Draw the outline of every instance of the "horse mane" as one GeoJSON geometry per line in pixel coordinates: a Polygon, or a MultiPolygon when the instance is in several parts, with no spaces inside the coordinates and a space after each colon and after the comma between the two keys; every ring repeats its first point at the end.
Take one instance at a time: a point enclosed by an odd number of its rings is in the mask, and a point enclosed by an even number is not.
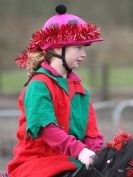
{"type": "Polygon", "coordinates": [[[125,132],[121,132],[113,138],[111,142],[107,143],[105,147],[97,154],[97,158],[94,162],[94,163],[88,171],[88,177],[90,176],[93,177],[133,177],[133,136],[125,132]]]}
{"type": "Polygon", "coordinates": [[[132,135],[125,132],[121,132],[113,138],[111,142],[107,143],[106,146],[110,148],[114,148],[118,151],[122,149],[123,145],[125,144],[132,139],[133,139],[133,136],[132,135]]]}

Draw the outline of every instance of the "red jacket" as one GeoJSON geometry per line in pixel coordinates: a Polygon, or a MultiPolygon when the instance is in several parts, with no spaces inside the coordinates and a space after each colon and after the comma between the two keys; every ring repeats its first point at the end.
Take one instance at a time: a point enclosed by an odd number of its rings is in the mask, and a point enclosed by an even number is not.
{"type": "MultiPolygon", "coordinates": [[[[26,118],[24,104],[24,99],[26,88],[24,88],[24,89],[20,95],[18,100],[21,113],[19,124],[19,127],[17,133],[18,140],[19,140],[14,149],[14,157],[12,161],[8,164],[8,172],[10,176],[11,177],[25,177],[32,176],[30,177],[41,176],[50,177],[67,170],[67,171],[76,169],[76,167],[75,163],[71,162],[69,159],[69,157],[50,148],[47,143],[43,142],[45,141],[39,136],[32,140],[31,136],[30,136],[26,134],[26,118]]],[[[39,74],[34,76],[30,82],[34,80],[39,80],[45,83],[47,86],[52,96],[52,100],[54,105],[54,109],[58,124],[63,128],[65,132],[68,132],[70,128],[70,124],[69,119],[70,115],[70,100],[73,96],[74,98],[75,93],[85,94],[85,91],[81,85],[80,82],[76,82],[68,81],[69,91],[70,95],[66,94],[66,92],[58,86],[56,82],[48,76],[44,74],[39,74]],[[59,102],[57,102],[57,96],[59,100],[63,100],[64,102],[60,107],[59,102]],[[69,108],[69,109],[66,109],[66,107],[69,108]]],[[[81,136],[83,140],[90,130],[88,130],[89,125],[88,124],[88,115],[87,117],[86,122],[88,126],[84,127],[86,133],[81,136]]],[[[99,134],[98,130],[96,128],[93,134],[99,134]]]]}

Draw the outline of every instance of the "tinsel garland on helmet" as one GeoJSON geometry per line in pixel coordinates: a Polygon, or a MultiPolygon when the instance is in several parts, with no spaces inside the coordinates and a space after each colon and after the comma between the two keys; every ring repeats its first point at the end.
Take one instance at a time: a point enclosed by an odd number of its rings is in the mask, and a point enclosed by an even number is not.
{"type": "Polygon", "coordinates": [[[22,69],[27,67],[28,59],[28,50],[26,50],[22,52],[22,54],[15,59],[15,63],[19,66],[18,67],[22,68],[22,69]]]}
{"type": "Polygon", "coordinates": [[[27,48],[21,55],[16,58],[16,64],[21,68],[25,68],[27,64],[28,57],[28,53],[32,52],[45,51],[49,49],[67,46],[72,45],[78,45],[83,44],[83,45],[91,43],[96,41],[100,41],[102,40],[100,37],[100,31],[95,24],[87,24],[83,25],[73,24],[67,24],[65,25],[57,26],[52,26],[44,30],[40,30],[36,32],[33,34],[28,47],[27,48]]]}
{"type": "Polygon", "coordinates": [[[57,26],[53,26],[49,28],[47,28],[43,31],[44,30],[40,30],[33,34],[29,45],[29,49],[32,51],[35,51],[40,48],[45,50],[56,47],[64,45],[75,44],[81,44],[87,42],[92,42],[95,40],[99,40],[100,38],[100,34],[99,30],[96,25],[92,24],[83,25],[71,24],[65,24],[67,25],[57,26]]]}

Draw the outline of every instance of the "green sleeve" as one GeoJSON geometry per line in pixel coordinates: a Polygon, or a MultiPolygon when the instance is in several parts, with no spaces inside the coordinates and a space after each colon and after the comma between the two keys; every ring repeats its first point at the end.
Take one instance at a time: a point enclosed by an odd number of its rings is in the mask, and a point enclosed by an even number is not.
{"type": "Polygon", "coordinates": [[[54,113],[54,108],[51,96],[49,90],[45,84],[44,82],[39,81],[35,80],[37,81],[32,81],[28,86],[25,94],[24,101],[25,110],[26,118],[26,127],[27,133],[30,133],[32,137],[32,138],[36,138],[39,134],[41,126],[42,127],[44,127],[50,123],[58,124],[56,120],[55,111],[54,113]]]}

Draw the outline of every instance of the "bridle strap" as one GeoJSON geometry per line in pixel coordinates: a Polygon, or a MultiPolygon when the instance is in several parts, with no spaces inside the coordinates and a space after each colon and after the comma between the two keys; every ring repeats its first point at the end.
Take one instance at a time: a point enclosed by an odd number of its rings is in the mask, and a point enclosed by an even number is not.
{"type": "MultiPolygon", "coordinates": [[[[133,169],[133,167],[131,166],[126,167],[128,168],[123,169],[119,169],[118,172],[120,173],[124,173],[126,170],[133,169]]],[[[99,176],[104,177],[93,165],[93,163],[91,166],[92,168],[99,176]]]]}
{"type": "Polygon", "coordinates": [[[92,168],[99,176],[104,177],[93,165],[92,163],[91,166],[92,168]]]}
{"type": "Polygon", "coordinates": [[[124,173],[126,170],[133,169],[133,167],[129,166],[127,168],[123,169],[119,169],[118,172],[120,173],[124,173]]]}

